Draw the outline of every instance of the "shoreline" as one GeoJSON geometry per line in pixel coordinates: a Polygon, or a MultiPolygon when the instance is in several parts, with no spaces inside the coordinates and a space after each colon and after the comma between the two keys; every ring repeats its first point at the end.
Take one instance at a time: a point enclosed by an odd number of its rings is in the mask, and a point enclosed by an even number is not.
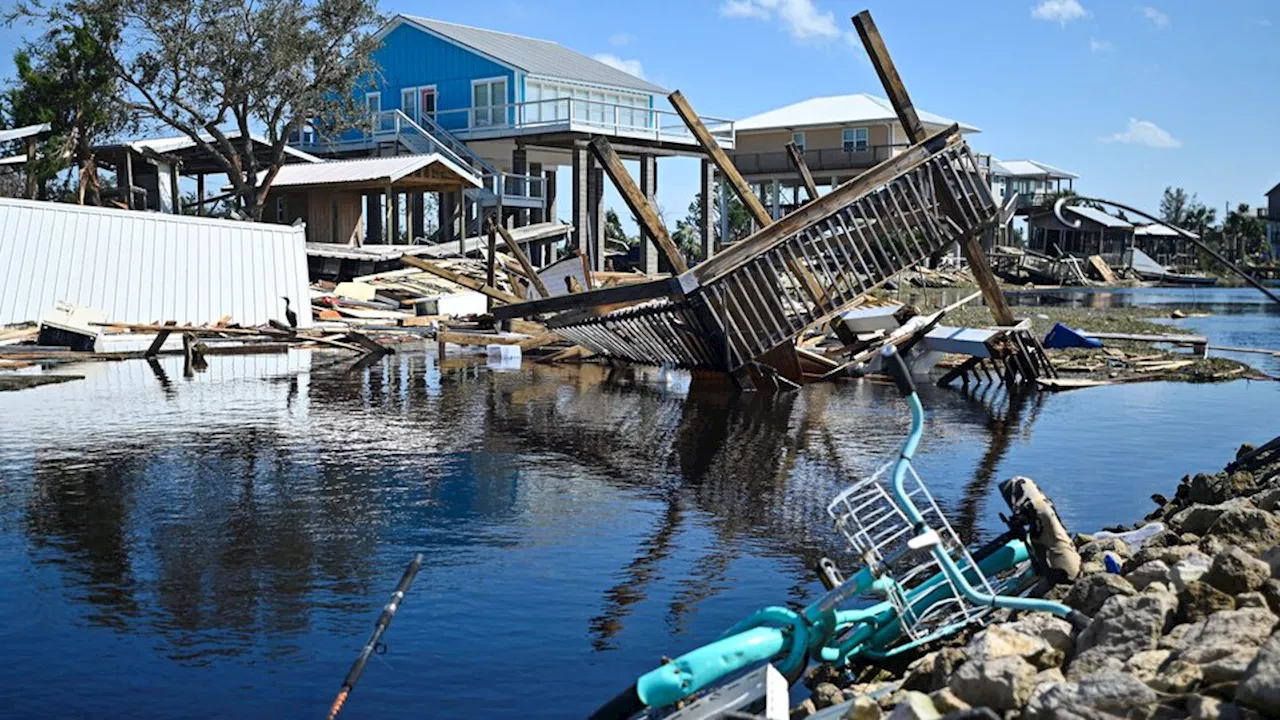
{"type": "Polygon", "coordinates": [[[1072,535],[1083,563],[1078,579],[1052,589],[1046,597],[1059,600],[1093,618],[1087,629],[1074,634],[1066,621],[1046,614],[1024,613],[945,640],[929,652],[917,653],[894,672],[867,665],[838,672],[826,665],[811,669],[805,681],[812,695],[791,712],[796,719],[826,710],[822,717],[858,718],[939,718],[951,713],[978,713],[954,717],[1053,718],[1256,718],[1280,716],[1280,493],[1280,437],[1258,449],[1244,444],[1220,473],[1183,476],[1171,497],[1152,495],[1157,508],[1133,526],[1106,529],[1117,533],[1161,522],[1163,529],[1133,546],[1116,537],[1079,533],[1072,535]],[[1106,556],[1120,563],[1119,573],[1106,571],[1106,556]]]}

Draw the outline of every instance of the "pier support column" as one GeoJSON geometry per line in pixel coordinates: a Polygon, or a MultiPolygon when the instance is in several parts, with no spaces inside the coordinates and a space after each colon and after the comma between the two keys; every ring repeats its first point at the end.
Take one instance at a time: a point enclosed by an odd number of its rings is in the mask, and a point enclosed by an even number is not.
{"type": "Polygon", "coordinates": [[[427,233],[426,228],[425,197],[423,193],[417,192],[410,195],[411,218],[410,227],[410,238],[409,242],[412,243],[415,239],[425,237],[427,233]]]}
{"type": "Polygon", "coordinates": [[[378,244],[382,242],[382,227],[383,213],[381,205],[381,196],[377,193],[370,193],[365,196],[366,208],[365,214],[366,224],[366,244],[378,244]]]}
{"type": "MultiPolygon", "coordinates": [[[[714,174],[716,166],[708,159],[703,159],[701,162],[700,205],[699,229],[703,260],[711,258],[715,251],[715,225],[712,211],[713,195],[715,191],[714,174]]],[[[724,208],[722,203],[722,214],[724,208]]]]}
{"type": "MultiPolygon", "coordinates": [[[[545,221],[559,223],[557,205],[557,169],[544,170],[545,212],[544,217],[545,221]]],[[[544,265],[554,262],[558,259],[558,247],[549,243],[544,245],[542,261],[544,265]]]]}
{"type": "Polygon", "coordinates": [[[439,231],[438,241],[442,243],[451,241],[455,239],[454,224],[455,201],[453,192],[446,191],[438,193],[437,220],[439,231]]]}
{"type": "Polygon", "coordinates": [[[572,153],[572,205],[573,245],[577,250],[586,253],[589,245],[588,239],[590,230],[588,183],[589,167],[589,155],[586,142],[574,142],[572,153]]]}
{"type": "MultiPolygon", "coordinates": [[[[517,147],[512,153],[512,174],[518,176],[510,180],[512,187],[508,190],[509,194],[520,196],[527,196],[530,190],[528,182],[524,176],[529,175],[529,165],[527,159],[527,150],[523,147],[517,147]]],[[[529,224],[529,211],[525,208],[514,208],[509,211],[512,227],[523,227],[529,224]]]]}
{"type": "MultiPolygon", "coordinates": [[[[529,210],[529,224],[538,224],[546,221],[546,213],[544,204],[544,208],[534,208],[529,210]]],[[[529,168],[528,173],[531,177],[538,178],[543,177],[543,168],[541,163],[529,163],[529,168]]],[[[534,187],[532,194],[537,197],[542,198],[545,204],[546,193],[546,182],[534,187]]]]}
{"type": "Polygon", "coordinates": [[[605,269],[605,242],[606,212],[603,201],[605,177],[604,170],[600,167],[592,156],[589,160],[590,171],[589,176],[589,209],[591,229],[589,258],[591,267],[594,271],[601,271],[605,269]]]}
{"type": "Polygon", "coordinates": [[[719,185],[720,229],[720,235],[718,242],[721,249],[725,248],[731,240],[730,235],[730,214],[729,191],[728,183],[722,181],[719,185]]]}
{"type": "MultiPolygon", "coordinates": [[[[650,205],[656,209],[657,175],[656,156],[649,154],[640,156],[640,190],[650,205]]],[[[644,228],[641,223],[640,232],[639,269],[646,274],[657,274],[659,267],[658,260],[659,252],[654,239],[644,228]]]]}

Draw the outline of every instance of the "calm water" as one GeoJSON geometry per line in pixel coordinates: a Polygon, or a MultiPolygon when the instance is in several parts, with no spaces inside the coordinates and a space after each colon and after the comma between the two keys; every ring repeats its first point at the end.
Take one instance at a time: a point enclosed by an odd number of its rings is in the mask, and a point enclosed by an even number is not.
{"type": "MultiPolygon", "coordinates": [[[[777,398],[688,398],[683,385],[646,373],[611,376],[596,366],[499,371],[457,363],[438,368],[427,352],[413,350],[355,372],[333,355],[210,357],[210,371],[184,381],[178,359],[83,366],[87,380],[0,396],[0,654],[8,663],[0,683],[8,714],[63,716],[266,717],[321,716],[403,568],[416,550],[427,562],[387,638],[389,653],[373,661],[341,717],[580,716],[666,655],[698,645],[761,604],[805,600],[819,589],[809,566],[818,555],[840,551],[823,517],[825,502],[852,479],[875,469],[907,429],[904,409],[889,388],[871,383],[818,386],[777,398]]],[[[1261,442],[1280,433],[1280,384],[1239,381],[1223,385],[1131,384],[1013,400],[1002,392],[926,391],[930,429],[917,467],[963,532],[980,538],[997,528],[995,481],[1019,472],[1041,480],[1074,530],[1134,520],[1149,510],[1151,492],[1169,492],[1183,473],[1219,469],[1241,441],[1261,442]]],[[[1280,317],[1259,310],[1184,321],[1212,337],[1259,333],[1265,347],[1280,347],[1280,317]]]]}

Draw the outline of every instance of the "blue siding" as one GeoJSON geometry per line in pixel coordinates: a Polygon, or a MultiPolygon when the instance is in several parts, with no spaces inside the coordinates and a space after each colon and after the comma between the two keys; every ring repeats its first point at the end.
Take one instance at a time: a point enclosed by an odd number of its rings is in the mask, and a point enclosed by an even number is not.
{"type": "MultiPolygon", "coordinates": [[[[472,80],[502,77],[507,78],[507,103],[514,103],[517,91],[516,73],[507,67],[466,49],[441,39],[408,24],[401,24],[384,37],[383,44],[373,55],[381,70],[382,108],[387,110],[400,108],[400,92],[402,88],[435,84],[437,91],[437,111],[462,110],[472,106],[472,80]]],[[[447,113],[439,116],[439,120],[448,130],[467,127],[467,113],[447,113]]]]}

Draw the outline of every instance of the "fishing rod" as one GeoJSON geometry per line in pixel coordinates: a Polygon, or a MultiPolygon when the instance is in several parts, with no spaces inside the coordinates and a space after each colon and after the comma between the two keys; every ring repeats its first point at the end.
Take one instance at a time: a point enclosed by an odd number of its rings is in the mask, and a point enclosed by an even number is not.
{"type": "Polygon", "coordinates": [[[382,646],[381,639],[391,622],[423,563],[423,555],[418,552],[406,568],[389,601],[384,607],[377,621],[373,632],[345,677],[342,686],[327,715],[327,720],[334,720],[363,673],[369,658],[382,646]]]}

